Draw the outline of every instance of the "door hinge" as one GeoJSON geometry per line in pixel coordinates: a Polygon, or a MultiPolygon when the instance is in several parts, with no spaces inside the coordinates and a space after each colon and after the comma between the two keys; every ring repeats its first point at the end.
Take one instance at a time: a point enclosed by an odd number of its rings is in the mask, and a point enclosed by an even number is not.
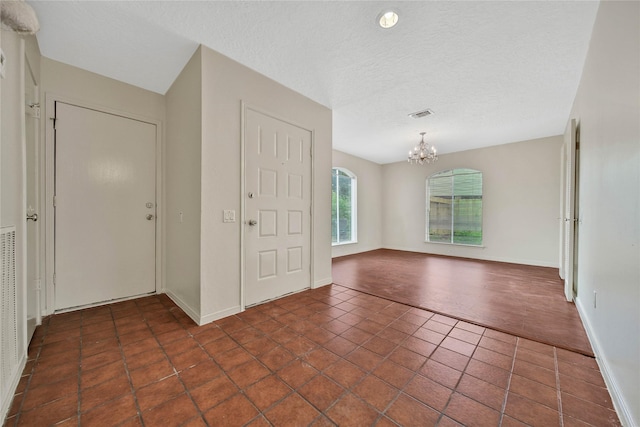
{"type": "Polygon", "coordinates": [[[55,288],[56,285],[56,275],[54,272],[53,277],[53,284],[55,288]]]}
{"type": "Polygon", "coordinates": [[[57,200],[56,196],[53,196],[53,207],[56,207],[57,205],[57,200]]]}
{"type": "Polygon", "coordinates": [[[53,129],[56,130],[57,119],[56,117],[52,117],[49,119],[53,121],[53,129]]]}

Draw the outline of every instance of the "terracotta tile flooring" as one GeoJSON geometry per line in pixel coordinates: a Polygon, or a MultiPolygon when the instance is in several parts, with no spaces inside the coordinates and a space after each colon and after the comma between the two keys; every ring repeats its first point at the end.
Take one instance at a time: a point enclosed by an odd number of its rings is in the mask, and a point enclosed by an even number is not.
{"type": "Polygon", "coordinates": [[[381,249],[333,259],[332,272],[334,283],[374,295],[428,310],[511,334],[592,356],[593,352],[575,305],[566,301],[563,291],[563,282],[559,277],[558,269],[434,255],[385,249],[381,249]]]}
{"type": "Polygon", "coordinates": [[[335,285],[331,285],[269,302],[205,326],[196,326],[167,296],[159,295],[48,317],[37,330],[30,346],[29,359],[4,426],[80,426],[268,426],[431,426],[481,425],[492,426],[539,425],[543,426],[620,425],[594,359],[335,285]]]}

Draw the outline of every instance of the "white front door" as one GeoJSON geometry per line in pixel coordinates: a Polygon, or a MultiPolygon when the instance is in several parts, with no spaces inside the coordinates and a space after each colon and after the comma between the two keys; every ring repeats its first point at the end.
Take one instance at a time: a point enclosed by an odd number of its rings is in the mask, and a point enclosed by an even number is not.
{"type": "Polygon", "coordinates": [[[156,176],[156,125],[56,101],[55,144],[55,308],[59,310],[155,292],[156,176]]]}
{"type": "Polygon", "coordinates": [[[245,156],[245,208],[244,222],[245,232],[245,305],[255,304],[310,287],[311,245],[311,132],[246,107],[244,144],[245,156]]]}

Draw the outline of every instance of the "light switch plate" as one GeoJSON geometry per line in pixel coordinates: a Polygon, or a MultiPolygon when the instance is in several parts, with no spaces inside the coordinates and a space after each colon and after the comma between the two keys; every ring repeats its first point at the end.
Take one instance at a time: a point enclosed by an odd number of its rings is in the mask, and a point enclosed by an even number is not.
{"type": "Polygon", "coordinates": [[[236,221],[235,216],[235,211],[233,210],[224,210],[223,213],[223,222],[228,223],[234,222],[236,221]]]}

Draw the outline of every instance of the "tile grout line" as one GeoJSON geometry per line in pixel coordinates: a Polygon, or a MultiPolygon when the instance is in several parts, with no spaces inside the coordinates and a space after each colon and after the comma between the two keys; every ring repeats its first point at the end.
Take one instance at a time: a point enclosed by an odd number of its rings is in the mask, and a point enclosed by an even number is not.
{"type": "MultiPolygon", "coordinates": [[[[113,325],[115,330],[115,333],[122,360],[123,367],[127,376],[129,384],[132,397],[133,398],[139,420],[142,426],[144,427],[145,423],[142,417],[142,412],[135,391],[130,371],[127,362],[120,336],[113,311],[114,310],[110,310],[113,321],[113,325]]],[[[142,315],[140,308],[137,304],[135,306],[138,313],[142,315]]],[[[148,328],[148,325],[145,317],[145,322],[148,328]]]]}
{"type": "MultiPolygon", "coordinates": [[[[269,419],[265,416],[265,413],[276,407],[293,394],[297,394],[299,396],[315,408],[315,406],[296,391],[290,384],[285,381],[283,382],[290,390],[280,399],[272,404],[264,410],[259,409],[251,398],[245,394],[245,390],[263,379],[257,381],[241,389],[228,374],[227,369],[225,369],[205,350],[211,359],[221,370],[228,380],[238,388],[237,392],[220,402],[210,409],[216,407],[229,400],[237,394],[242,394],[258,412],[258,415],[247,422],[247,425],[262,417],[271,425],[273,425],[269,419]]],[[[281,343],[275,340],[277,347],[281,347],[296,356],[292,360],[279,367],[281,369],[273,369],[262,362],[258,357],[251,352],[245,349],[244,343],[243,345],[223,327],[216,325],[222,332],[240,348],[250,354],[252,359],[267,369],[271,373],[268,375],[273,375],[278,376],[278,371],[292,364],[297,360],[303,361],[300,357],[296,355],[283,345],[287,343],[281,343]]],[[[272,320],[277,322],[282,325],[278,330],[285,328],[290,328],[290,326],[277,320],[273,315],[261,312],[270,318],[264,321],[272,320]]],[[[245,323],[250,327],[259,330],[264,337],[268,334],[257,328],[253,324],[246,321],[241,317],[234,315],[237,318],[245,323]]],[[[280,315],[293,313],[293,311],[280,307],[287,312],[280,315]]],[[[294,330],[297,336],[303,336],[302,334],[294,330]]],[[[203,412],[202,418],[208,426],[203,412]]],[[[320,410],[319,418],[324,413],[320,410]]],[[[301,387],[308,383],[310,380],[302,384],[301,387]]],[[[225,353],[232,350],[228,350],[219,354],[225,353]]],[[[232,370],[237,368],[243,364],[233,368],[232,370]]],[[[262,354],[270,352],[268,351],[262,354]]],[[[205,348],[199,344],[204,349],[205,348]]]]}
{"type": "MultiPolygon", "coordinates": [[[[323,415],[332,408],[346,395],[351,394],[356,398],[375,411],[378,415],[376,418],[375,422],[379,421],[381,417],[384,417],[384,411],[380,411],[361,398],[361,397],[353,393],[352,390],[363,381],[368,375],[373,374],[373,369],[365,373],[366,374],[362,378],[349,388],[344,387],[332,378],[330,377],[327,379],[334,382],[344,389],[344,392],[329,405],[324,411],[320,411],[320,416],[323,415]]],[[[337,356],[339,359],[324,368],[324,369],[318,371],[320,375],[325,376],[324,371],[331,366],[336,364],[341,360],[351,363],[358,367],[360,367],[346,358],[347,356],[353,353],[359,348],[363,348],[366,350],[370,351],[362,345],[379,335],[375,333],[361,344],[356,343],[344,337],[340,334],[335,334],[337,338],[338,336],[356,345],[356,347],[343,355],[339,355],[328,349],[327,350],[337,356]]],[[[343,332],[345,332],[353,328],[356,328],[365,332],[371,333],[357,327],[361,322],[368,319],[367,316],[355,325],[347,323],[350,327],[343,332]]],[[[397,343],[393,349],[388,355],[383,357],[381,361],[376,366],[376,368],[386,361],[391,353],[401,345],[397,343]]],[[[332,319],[333,320],[337,320],[341,317],[348,314],[352,314],[351,312],[357,308],[361,308],[356,304],[351,304],[357,307],[348,312],[346,309],[344,314],[332,319]]],[[[303,396],[300,396],[312,406],[319,410],[315,405],[303,396]]],[[[357,296],[352,296],[342,302],[347,302],[357,296]]],[[[325,417],[333,423],[333,420],[329,417],[325,415],[325,417]]],[[[322,326],[320,327],[330,332],[332,332],[322,326]]],[[[401,316],[399,316],[394,319],[396,320],[401,316]]],[[[392,402],[396,400],[397,396],[392,401],[392,402]]],[[[325,322],[324,325],[325,325],[330,322],[325,322]]],[[[386,410],[390,404],[384,409],[386,410]]],[[[324,348],[324,345],[320,345],[324,348]]],[[[306,384],[312,380],[309,380],[306,384]]]]}
{"type": "Polygon", "coordinates": [[[77,414],[77,426],[80,427],[81,426],[82,404],[82,370],[83,344],[83,331],[85,319],[84,319],[86,312],[82,312],[80,319],[80,328],[79,343],[78,370],[77,375],[78,391],[77,414]]]}
{"type": "Polygon", "coordinates": [[[556,380],[556,389],[558,404],[559,419],[560,423],[560,427],[564,427],[564,421],[562,403],[559,372],[557,356],[557,350],[555,346],[553,347],[554,357],[555,378],[556,380]]]}
{"type": "MultiPolygon", "coordinates": [[[[207,426],[209,425],[204,416],[203,410],[198,406],[190,392],[190,390],[184,383],[170,356],[167,353],[163,344],[158,337],[158,335],[163,335],[157,333],[149,323],[147,317],[144,315],[145,322],[153,335],[153,337],[158,344],[163,354],[173,370],[173,374],[164,377],[142,386],[140,388],[146,387],[164,380],[175,375],[177,379],[185,389],[185,393],[189,398],[192,403],[197,410],[198,416],[192,418],[184,422],[192,421],[199,417],[207,426]]],[[[197,343],[199,348],[202,345],[196,340],[191,332],[184,328],[180,321],[169,311],[175,320],[182,328],[188,334],[188,338],[194,339],[197,343]]],[[[226,373],[209,354],[205,351],[206,355],[223,371],[221,372],[226,373]]],[[[140,419],[143,426],[145,425],[141,409],[139,409],[140,419]]],[[[134,390],[134,397],[136,401],[136,406],[139,408],[139,405],[136,392],[134,390]]],[[[155,406],[146,410],[150,411],[166,402],[162,402],[155,406]]],[[[176,399],[175,395],[169,399],[176,399]]]]}
{"type": "MultiPolygon", "coordinates": [[[[24,405],[25,400],[27,396],[27,393],[30,389],[31,381],[39,360],[42,349],[44,343],[44,339],[49,328],[49,322],[47,322],[45,331],[44,331],[42,336],[38,345],[38,349],[33,359],[34,363],[31,372],[28,376],[27,384],[22,392],[22,399],[16,414],[14,422],[14,426],[17,426],[20,418],[22,415],[22,409],[24,405]]],[[[28,358],[28,346],[27,348],[27,360],[28,358]]]]}
{"type": "MultiPolygon", "coordinates": [[[[460,377],[453,388],[451,393],[445,405],[440,413],[437,423],[439,423],[445,415],[445,412],[449,405],[461,381],[465,374],[468,367],[472,360],[475,353],[480,346],[480,342],[485,335],[486,331],[490,329],[485,327],[481,335],[480,333],[480,338],[475,346],[474,350],[470,356],[469,356],[467,361],[461,373],[460,377]]],[[[449,333],[446,334],[441,343],[448,337],[450,332],[454,330],[456,325],[461,322],[470,323],[462,320],[458,320],[454,325],[449,333]]],[[[485,404],[467,396],[465,396],[472,400],[486,406],[485,404]]],[[[439,343],[434,352],[440,347],[439,343]]],[[[502,415],[501,413],[500,422],[501,422],[502,415]]],[[[449,351],[454,351],[453,349],[449,351]]],[[[447,347],[442,347],[445,348],[447,347]]],[[[471,374],[466,374],[469,375],[471,374]]]]}
{"type": "MultiPolygon", "coordinates": [[[[403,393],[404,390],[413,379],[418,375],[418,371],[425,365],[429,357],[426,357],[425,361],[416,369],[412,369],[413,373],[410,379],[409,378],[401,389],[397,387],[380,378],[380,380],[387,384],[388,384],[399,391],[395,397],[387,404],[383,410],[379,410],[371,405],[365,401],[364,403],[373,408],[378,414],[378,416],[375,421],[377,424],[382,418],[392,419],[386,416],[386,411],[388,411],[403,393]]],[[[399,348],[402,347],[402,343],[408,340],[409,337],[414,336],[411,334],[406,334],[407,336],[403,338],[400,342],[396,344],[392,351],[389,352],[376,366],[376,367],[369,372],[357,383],[352,387],[352,389],[364,381],[364,379],[369,375],[374,375],[377,379],[378,377],[372,372],[376,369],[386,361],[390,359],[390,355],[399,348]]],[[[409,310],[408,310],[400,316],[396,316],[393,322],[389,323],[379,332],[375,334],[369,339],[365,343],[369,341],[374,337],[378,337],[378,334],[383,330],[391,326],[390,324],[401,319],[405,314],[409,313],[409,310]]],[[[429,317],[425,319],[421,325],[413,325],[418,326],[418,329],[422,327],[433,317],[433,312],[429,317]]],[[[399,365],[406,369],[409,369],[403,365],[399,365]]],[[[358,346],[364,348],[361,344],[358,346]]],[[[391,360],[392,363],[396,363],[395,362],[391,360]]],[[[385,339],[380,337],[378,338],[385,339]]],[[[395,420],[392,421],[395,423],[395,420]]],[[[354,349],[352,352],[356,350],[354,349]]]]}
{"type": "Polygon", "coordinates": [[[507,383],[507,386],[505,390],[505,395],[500,413],[499,425],[502,425],[504,418],[507,403],[509,395],[510,386],[515,366],[518,349],[520,342],[520,337],[516,337],[516,344],[514,350],[512,362],[512,366],[511,366],[507,383]]]}
{"type": "MultiPolygon", "coordinates": [[[[429,318],[423,318],[419,319],[412,316],[405,319],[404,316],[411,312],[410,310],[398,315],[399,311],[393,310],[386,311],[385,308],[397,303],[390,303],[385,306],[379,305],[374,301],[344,292],[335,295],[327,293],[316,293],[306,298],[298,298],[282,304],[278,304],[271,309],[262,311],[256,311],[251,317],[233,316],[242,321],[245,327],[250,327],[260,334],[257,335],[252,333],[248,329],[246,333],[234,333],[241,325],[237,322],[226,324],[230,331],[216,324],[216,329],[221,330],[228,339],[235,343],[238,347],[243,349],[251,355],[251,359],[258,362],[261,366],[266,366],[259,358],[260,356],[253,353],[257,346],[248,346],[254,339],[264,337],[270,337],[272,333],[256,326],[262,323],[269,321],[279,322],[282,328],[290,328],[296,339],[300,338],[306,340],[310,340],[313,344],[313,348],[307,351],[301,352],[309,346],[305,343],[293,343],[292,350],[288,350],[285,345],[289,342],[283,344],[279,341],[274,342],[279,346],[287,350],[293,354],[294,359],[279,368],[285,367],[297,361],[308,363],[306,356],[312,352],[319,349],[323,349],[337,357],[335,361],[322,369],[318,368],[314,365],[310,365],[316,369],[316,375],[324,375],[324,372],[332,365],[340,361],[352,364],[364,371],[363,377],[358,380],[349,388],[344,387],[343,391],[335,400],[331,405],[324,410],[318,408],[303,396],[297,390],[309,382],[308,381],[295,388],[291,386],[285,380],[284,384],[288,387],[289,391],[284,397],[267,408],[263,411],[257,408],[253,402],[244,391],[261,381],[261,379],[243,387],[236,385],[237,390],[233,396],[243,396],[257,409],[258,413],[255,417],[250,420],[247,425],[259,421],[265,422],[265,425],[273,425],[273,423],[267,419],[264,414],[268,411],[276,407],[285,399],[293,394],[297,394],[306,402],[318,411],[319,413],[313,420],[311,424],[323,421],[334,425],[334,420],[328,416],[327,411],[338,404],[345,396],[350,395],[358,400],[376,413],[373,424],[387,421],[399,426],[398,421],[385,413],[396,404],[403,393],[408,397],[422,405],[433,409],[429,404],[425,403],[419,398],[415,398],[411,395],[406,393],[409,384],[417,377],[421,375],[429,378],[426,373],[419,372],[424,368],[425,364],[429,362],[434,354],[440,348],[447,348],[441,346],[443,340],[451,337],[466,343],[470,341],[460,338],[450,336],[463,321],[457,321],[452,325],[450,330],[446,333],[440,343],[434,346],[433,350],[429,352],[429,356],[424,356],[424,351],[429,351],[429,349],[422,346],[416,342],[414,343],[412,338],[418,331],[410,332],[406,332],[410,329],[409,324],[399,323],[400,329],[391,328],[391,324],[397,322],[401,319],[405,320],[409,319],[408,323],[412,323],[418,330],[424,327],[436,313],[427,310],[417,309],[430,314],[429,318]],[[379,410],[364,397],[362,397],[353,390],[357,387],[370,375],[374,378],[379,379],[383,383],[385,383],[393,387],[397,394],[391,398],[387,405],[383,409],[379,410]],[[402,386],[397,387],[383,379],[373,373],[379,366],[385,362],[392,363],[396,363],[400,366],[410,370],[407,373],[409,376],[402,386]],[[332,335],[335,337],[339,337],[356,346],[342,355],[344,349],[337,347],[341,354],[335,353],[324,345],[329,341],[326,337],[332,335]],[[424,357],[423,361],[419,363],[417,368],[413,368],[419,361],[412,358],[406,359],[411,367],[405,366],[405,360],[404,355],[399,355],[398,358],[392,355],[399,349],[403,349],[408,352],[415,353],[424,357]],[[356,333],[350,335],[351,340],[341,335],[350,329],[359,330],[372,335],[359,344],[357,343],[362,341],[362,336],[356,333]],[[341,322],[349,328],[344,331],[336,322],[340,322],[340,318],[348,314],[352,314],[354,316],[348,319],[349,322],[341,322]],[[374,344],[380,344],[380,348],[376,346],[364,347],[370,342],[375,339],[373,338],[388,341],[387,343],[381,341],[374,344]],[[377,348],[381,351],[389,347],[389,344],[393,344],[391,350],[382,353],[387,353],[383,356],[370,349],[377,348]],[[380,358],[378,362],[371,364],[376,361],[371,359],[366,351],[375,353],[380,358]],[[322,334],[316,333],[315,328],[311,328],[311,324],[315,324],[316,328],[320,328],[325,332],[322,334]],[[402,338],[395,337],[390,333],[384,331],[403,333],[402,338]],[[345,303],[343,308],[336,310],[335,302],[339,305],[345,303]],[[353,361],[347,358],[353,356],[357,350],[358,352],[353,361]],[[410,346],[404,347],[403,345],[410,339],[410,346]],[[300,324],[297,328],[295,326],[296,322],[301,322],[305,325],[300,324]],[[307,321],[310,324],[308,329],[302,326],[307,325],[307,321]],[[421,320],[421,324],[417,325],[417,320],[421,320]],[[333,324],[334,322],[336,327],[332,327],[328,324],[333,324]],[[262,316],[266,317],[261,320],[257,319],[262,316]],[[302,305],[310,306],[306,309],[302,305]],[[280,318],[283,316],[282,320],[275,320],[280,318]],[[334,332],[340,329],[340,333],[334,332]],[[339,316],[334,318],[334,314],[339,316]],[[252,347],[254,350],[248,350],[252,347]],[[295,325],[293,329],[291,325],[295,325]],[[317,342],[315,338],[319,338],[317,342]],[[357,317],[361,318],[358,321],[357,317]],[[376,321],[371,320],[376,318],[376,321]],[[351,341],[352,338],[356,341],[351,341]],[[257,316],[259,312],[261,315],[257,316]],[[364,352],[359,351],[364,350],[364,352]]],[[[180,345],[172,345],[178,336],[181,335],[185,341],[192,340],[196,342],[198,348],[206,353],[207,359],[220,368],[220,369],[231,383],[235,385],[235,381],[233,381],[226,370],[221,368],[215,357],[209,354],[205,347],[210,342],[205,339],[203,344],[197,338],[200,329],[193,327],[191,323],[186,322],[185,319],[180,316],[180,312],[167,304],[163,302],[163,304],[167,310],[167,312],[172,314],[170,321],[161,317],[160,307],[147,306],[143,302],[139,307],[136,303],[136,313],[143,316],[145,324],[152,332],[154,339],[159,345],[163,355],[169,362],[173,369],[173,373],[160,379],[156,379],[152,382],[142,387],[146,387],[152,384],[162,381],[162,380],[175,375],[184,388],[184,393],[191,398],[190,400],[196,407],[198,413],[188,420],[181,422],[191,422],[199,418],[203,421],[203,425],[210,425],[204,418],[204,412],[196,405],[194,400],[191,395],[192,389],[186,387],[185,383],[180,376],[180,373],[196,365],[201,362],[194,362],[197,364],[188,366],[179,370],[174,365],[165,348],[167,345],[171,348],[167,351],[172,351],[173,356],[186,354],[180,345]],[[174,320],[176,324],[172,325],[167,324],[167,322],[173,322],[174,320]],[[151,328],[152,323],[157,332],[151,328]],[[187,334],[180,334],[181,331],[185,331],[187,334]],[[175,334],[170,333],[175,329],[175,334]],[[173,325],[175,328],[168,328],[173,325]]],[[[66,323],[60,324],[63,326],[62,331],[57,331],[58,322],[50,322],[43,321],[46,332],[39,334],[38,340],[33,342],[33,350],[31,362],[32,366],[28,373],[23,374],[24,382],[22,399],[17,406],[17,411],[14,418],[7,423],[7,427],[10,425],[14,427],[19,424],[19,419],[27,420],[22,414],[22,409],[25,405],[25,399],[28,397],[26,392],[32,392],[40,387],[42,377],[38,375],[34,377],[37,364],[41,359],[42,353],[45,352],[45,361],[49,360],[49,344],[56,344],[60,337],[69,335],[69,333],[73,334],[74,331],[67,327],[72,323],[66,323]],[[47,332],[54,332],[53,343],[49,343],[46,339],[48,336],[47,332]],[[60,332],[64,332],[68,330],[70,332],[66,334],[60,334],[60,332]],[[47,347],[43,347],[46,343],[47,347]]],[[[95,353],[95,349],[93,340],[94,334],[98,334],[98,332],[102,332],[103,328],[98,325],[98,320],[102,321],[107,319],[100,319],[93,316],[94,312],[86,312],[81,315],[79,319],[70,321],[76,324],[75,328],[80,328],[78,343],[78,359],[80,366],[77,367],[78,400],[76,412],[78,417],[77,422],[72,424],[79,426],[83,424],[81,417],[83,414],[82,408],[84,391],[82,387],[83,383],[83,373],[82,368],[84,356],[89,357],[95,353]],[[87,344],[86,349],[84,344],[87,344]]],[[[527,355],[530,349],[527,340],[521,337],[514,336],[515,340],[515,346],[511,352],[512,356],[511,367],[507,377],[506,388],[501,388],[504,395],[499,415],[498,425],[508,425],[510,416],[504,413],[509,402],[509,392],[513,379],[514,375],[519,376],[514,371],[516,362],[517,354],[527,355]]],[[[122,359],[125,370],[128,377],[137,412],[137,420],[142,426],[146,425],[142,419],[142,413],[139,402],[137,400],[136,393],[133,387],[132,380],[124,354],[124,347],[121,341],[121,334],[119,329],[115,326],[116,320],[119,320],[125,313],[118,310],[110,309],[109,313],[110,319],[110,323],[115,327],[115,334],[120,355],[122,359]]],[[[443,407],[442,411],[438,411],[434,414],[436,417],[436,423],[445,423],[447,416],[445,412],[455,402],[453,396],[460,385],[466,370],[476,354],[481,358],[484,353],[479,353],[480,347],[484,348],[478,341],[475,345],[471,354],[463,365],[460,377],[452,388],[452,392],[443,407]]],[[[560,386],[561,381],[559,367],[559,363],[564,363],[564,359],[560,361],[560,356],[564,354],[561,349],[551,346],[554,360],[555,380],[560,427],[564,427],[563,402],[563,398],[560,386]]],[[[179,366],[183,366],[187,362],[192,363],[185,357],[181,357],[175,361],[179,366]]],[[[490,336],[491,328],[484,328],[484,330],[479,334],[480,338],[490,336]]],[[[464,351],[463,355],[469,354],[469,348],[460,348],[456,346],[451,348],[458,348],[458,350],[448,350],[453,352],[464,351]]],[[[124,424],[132,421],[136,418],[136,414],[132,413],[130,417],[118,424],[124,424]]],[[[278,377],[279,370],[273,370],[267,366],[268,374],[278,377]]],[[[421,340],[429,343],[436,340],[427,341],[424,336],[419,334],[415,336],[416,340],[421,340]]],[[[225,402],[230,399],[226,399],[207,409],[208,411],[225,402]]],[[[62,421],[71,422],[74,415],[70,415],[69,417],[62,421]]],[[[279,339],[285,339],[289,336],[286,334],[281,334],[279,339]]],[[[508,360],[502,360],[501,366],[508,365],[508,360]]],[[[443,382],[432,380],[446,387],[450,387],[443,382]]],[[[470,399],[485,406],[487,405],[471,397],[470,399]]],[[[84,404],[91,403],[86,400],[91,397],[87,395],[84,404]]],[[[59,351],[55,351],[51,356],[57,356],[59,351]]],[[[446,384],[451,384],[451,378],[447,379],[446,384]]],[[[500,407],[500,403],[496,401],[494,406],[500,407]]],[[[84,412],[93,411],[94,408],[89,408],[84,412]]],[[[98,313],[100,318],[102,318],[105,313],[98,313]]],[[[453,321],[458,319],[449,317],[449,320],[453,321]]],[[[326,376],[330,381],[337,382],[331,378],[326,376]]],[[[291,372],[296,372],[291,370],[286,374],[290,376],[291,372]]],[[[395,375],[389,377],[393,382],[395,375]]],[[[122,332],[129,333],[128,330],[123,329],[122,332]]],[[[455,366],[460,366],[461,359],[455,366]]],[[[323,367],[327,360],[321,362],[323,367]]],[[[240,383],[245,383],[247,380],[241,380],[240,383]]],[[[96,408],[101,405],[106,402],[101,402],[96,408]]],[[[572,418],[567,416],[567,422],[572,418]]],[[[127,338],[125,342],[127,342],[131,339],[127,338]]],[[[86,366],[94,366],[92,363],[86,366]]],[[[73,401],[70,409],[73,409],[73,401]]],[[[30,420],[32,414],[28,415],[30,420]]],[[[399,303],[400,305],[405,306],[405,304],[399,303]]],[[[77,381],[72,380],[71,384],[77,381]]],[[[468,332],[473,333],[476,331],[469,331],[468,332]]],[[[92,358],[88,362],[93,362],[92,358]]],[[[243,363],[233,368],[235,369],[243,363]]],[[[153,409],[147,408],[146,411],[153,409]]],[[[438,318],[436,322],[441,321],[438,318]]],[[[375,400],[374,403],[380,400],[375,400]]],[[[92,385],[90,388],[96,386],[92,385]]],[[[111,400],[118,400],[116,398],[111,400]]],[[[356,291],[354,293],[360,293],[356,291]]],[[[472,323],[470,325],[476,325],[472,323]]],[[[538,351],[537,349],[532,351],[538,351]]],[[[322,359],[318,359],[320,362],[322,359]]],[[[518,359],[521,361],[524,359],[518,359]]],[[[449,366],[447,363],[445,366],[449,366]]],[[[68,349],[71,350],[70,346],[68,349]]],[[[395,382],[398,383],[397,379],[395,382]]],[[[462,329],[466,331],[463,327],[462,329]]],[[[564,385],[564,380],[562,382],[564,385]]]]}
{"type": "MultiPolygon", "coordinates": [[[[356,398],[375,411],[378,415],[376,418],[375,422],[377,422],[383,417],[385,417],[385,412],[398,398],[404,388],[400,389],[391,384],[389,385],[399,390],[398,395],[390,401],[388,405],[381,411],[374,407],[352,391],[356,387],[369,375],[374,375],[373,370],[389,359],[390,354],[401,346],[401,343],[394,343],[395,345],[392,351],[391,351],[377,364],[375,368],[365,373],[362,379],[361,379],[349,388],[343,387],[345,391],[330,405],[323,411],[320,411],[321,415],[320,416],[327,412],[339,402],[341,398],[342,398],[348,394],[352,394],[356,398]]],[[[358,348],[362,348],[366,350],[372,351],[362,346],[375,337],[383,338],[379,336],[379,331],[360,344],[354,342],[344,337],[340,334],[335,334],[337,338],[338,336],[356,345],[356,347],[343,355],[339,355],[328,349],[326,349],[338,357],[337,361],[330,364],[322,370],[319,370],[319,375],[324,375],[324,371],[329,367],[337,363],[341,360],[357,365],[348,359],[347,356],[355,352],[358,348]]],[[[361,321],[354,325],[349,323],[344,323],[350,326],[349,328],[341,332],[345,332],[353,328],[356,328],[365,332],[370,333],[370,332],[360,328],[357,328],[357,325],[370,318],[365,316],[361,321]]],[[[342,315],[332,319],[335,320],[339,320],[339,318],[347,314],[353,314],[352,311],[362,307],[357,304],[351,304],[355,306],[351,311],[347,311],[342,315]]],[[[315,408],[318,409],[314,404],[302,396],[301,397],[315,408]]],[[[351,296],[351,297],[341,302],[345,303],[358,296],[351,296]]],[[[401,315],[395,317],[394,321],[400,320],[398,319],[408,312],[408,310],[401,315]]],[[[426,318],[422,324],[418,328],[425,324],[433,315],[433,313],[430,317],[426,318]]],[[[408,334],[401,342],[405,341],[412,335],[408,334]]],[[[415,370],[412,379],[417,375],[417,370],[415,370]]],[[[328,379],[335,382],[330,376],[328,379]]],[[[389,327],[388,323],[383,329],[389,327]]],[[[324,329],[330,332],[329,330],[321,326],[324,329]]],[[[331,418],[327,417],[332,423],[331,418]]],[[[408,379],[407,384],[411,381],[408,379]]],[[[383,379],[379,379],[386,383],[383,379]]],[[[342,385],[336,382],[338,384],[342,387],[342,385]]],[[[321,346],[325,349],[324,345],[321,346]]],[[[372,352],[378,355],[378,353],[372,352]]],[[[361,316],[356,314],[356,316],[361,316]]]]}

